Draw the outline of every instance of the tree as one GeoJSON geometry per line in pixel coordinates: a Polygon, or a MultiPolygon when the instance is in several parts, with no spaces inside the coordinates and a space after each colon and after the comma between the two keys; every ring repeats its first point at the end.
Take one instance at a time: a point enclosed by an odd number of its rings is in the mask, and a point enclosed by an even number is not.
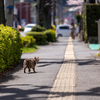
{"type": "Polygon", "coordinates": [[[76,19],[78,23],[79,24],[82,17],[82,16],[78,14],[77,16],[76,14],[76,19]]]}
{"type": "Polygon", "coordinates": [[[44,1],[43,14],[43,24],[45,28],[50,29],[51,27],[51,0],[44,0],[45,2],[44,1]]]}
{"type": "Polygon", "coordinates": [[[4,5],[4,0],[0,0],[0,24],[4,24],[5,26],[5,18],[4,5]]]}
{"type": "Polygon", "coordinates": [[[36,20],[37,24],[41,26],[46,28],[47,29],[51,28],[51,0],[37,0],[37,7],[36,5],[37,13],[37,19],[36,20]]]}
{"type": "Polygon", "coordinates": [[[53,11],[53,23],[55,26],[55,22],[56,10],[56,2],[59,0],[33,0],[37,3],[36,8],[37,12],[36,10],[37,14],[36,15],[36,23],[41,26],[45,27],[46,29],[50,29],[51,27],[51,11],[53,11]]]}

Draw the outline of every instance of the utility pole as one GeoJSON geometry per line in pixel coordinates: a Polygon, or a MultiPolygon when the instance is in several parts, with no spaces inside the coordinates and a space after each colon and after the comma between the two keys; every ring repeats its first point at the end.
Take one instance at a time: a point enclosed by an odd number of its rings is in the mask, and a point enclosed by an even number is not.
{"type": "Polygon", "coordinates": [[[7,3],[6,10],[7,8],[6,12],[7,10],[6,15],[6,25],[12,27],[13,27],[13,20],[14,8],[14,0],[6,0],[6,5],[7,3]]]}
{"type": "Polygon", "coordinates": [[[60,4],[59,0],[58,0],[57,4],[57,8],[58,12],[57,10],[58,14],[58,19],[59,19],[58,23],[60,24],[60,4]]]}
{"type": "Polygon", "coordinates": [[[61,4],[61,21],[63,25],[63,5],[62,0],[60,0],[61,4]]]}

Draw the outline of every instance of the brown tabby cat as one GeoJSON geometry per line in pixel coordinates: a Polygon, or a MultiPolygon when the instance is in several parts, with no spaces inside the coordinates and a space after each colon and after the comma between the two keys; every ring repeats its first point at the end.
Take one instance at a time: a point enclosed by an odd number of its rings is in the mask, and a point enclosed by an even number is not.
{"type": "Polygon", "coordinates": [[[30,73],[30,69],[32,68],[35,73],[35,67],[37,63],[38,61],[39,63],[39,57],[36,58],[35,56],[33,59],[25,59],[23,64],[24,72],[25,73],[26,73],[26,69],[27,67],[30,73]]]}

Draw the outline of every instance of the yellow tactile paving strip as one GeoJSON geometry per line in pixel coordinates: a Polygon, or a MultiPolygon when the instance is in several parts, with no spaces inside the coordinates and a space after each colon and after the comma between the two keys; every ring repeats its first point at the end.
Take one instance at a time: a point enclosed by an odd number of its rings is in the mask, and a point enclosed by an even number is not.
{"type": "Polygon", "coordinates": [[[73,94],[75,91],[75,61],[74,63],[75,59],[73,48],[73,45],[71,37],[70,36],[68,43],[68,45],[67,45],[64,57],[64,62],[61,67],[57,75],[53,85],[51,89],[50,93],[47,99],[48,100],[75,100],[75,98],[73,94]]]}

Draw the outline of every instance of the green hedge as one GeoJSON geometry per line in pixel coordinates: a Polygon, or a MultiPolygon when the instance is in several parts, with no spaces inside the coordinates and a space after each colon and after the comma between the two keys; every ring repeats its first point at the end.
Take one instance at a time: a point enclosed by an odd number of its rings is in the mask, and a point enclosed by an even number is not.
{"type": "Polygon", "coordinates": [[[46,40],[47,36],[46,38],[46,34],[43,33],[45,32],[29,32],[25,35],[30,36],[34,36],[32,37],[36,39],[36,44],[41,45],[45,45],[47,43],[46,40]]]}
{"type": "Polygon", "coordinates": [[[35,39],[31,36],[24,36],[26,37],[21,37],[22,43],[23,43],[23,47],[33,47],[35,45],[36,41],[36,39],[35,39]]]}
{"type": "Polygon", "coordinates": [[[83,19],[84,25],[83,23],[84,35],[86,42],[89,38],[90,37],[97,37],[98,35],[98,31],[97,24],[98,23],[94,22],[100,19],[100,5],[98,4],[86,4],[84,10],[83,17],[84,15],[83,19]]]}
{"type": "Polygon", "coordinates": [[[47,38],[45,39],[49,42],[53,42],[56,41],[56,36],[55,38],[56,34],[55,31],[51,29],[44,31],[45,35],[46,33],[47,38]]]}
{"type": "Polygon", "coordinates": [[[10,27],[6,26],[0,25],[0,72],[4,71],[4,70],[12,68],[12,66],[20,61],[20,59],[22,52],[22,44],[20,36],[20,33],[14,29],[10,27]]]}
{"type": "Polygon", "coordinates": [[[46,30],[45,28],[38,25],[35,26],[31,28],[33,29],[30,31],[35,32],[42,32],[46,30]]]}
{"type": "Polygon", "coordinates": [[[45,29],[45,28],[38,25],[37,25],[33,27],[30,33],[29,31],[26,35],[29,36],[34,36],[32,37],[36,39],[36,44],[40,45],[44,45],[48,43],[48,42],[52,42],[56,41],[55,32],[55,31],[50,29],[48,30],[45,29]]]}

